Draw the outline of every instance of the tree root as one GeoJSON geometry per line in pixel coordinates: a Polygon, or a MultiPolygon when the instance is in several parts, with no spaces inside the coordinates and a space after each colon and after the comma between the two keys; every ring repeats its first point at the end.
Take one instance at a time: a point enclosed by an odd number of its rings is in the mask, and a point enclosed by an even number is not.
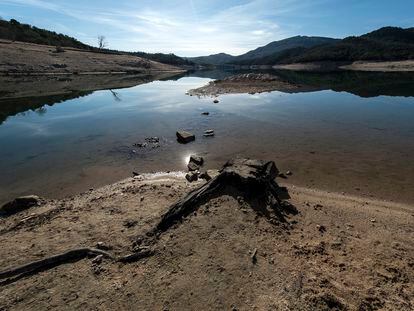
{"type": "MultiPolygon", "coordinates": [[[[226,163],[218,176],[217,176],[202,186],[194,190],[176,203],[163,215],[160,221],[154,230],[148,233],[149,237],[166,231],[173,225],[197,209],[203,201],[210,199],[213,195],[220,195],[220,191],[229,186],[234,187],[240,191],[246,198],[261,198],[265,201],[263,205],[270,206],[275,214],[280,220],[284,221],[285,214],[297,214],[296,208],[288,203],[281,200],[278,193],[282,190],[274,180],[279,172],[274,162],[267,162],[258,160],[242,159],[236,159],[226,163]]],[[[264,215],[271,216],[261,206],[262,210],[259,212],[264,215]]]]}
{"type": "Polygon", "coordinates": [[[63,264],[76,262],[85,258],[88,257],[101,255],[115,262],[129,263],[134,262],[146,257],[152,256],[155,253],[151,250],[146,250],[121,257],[116,257],[109,253],[100,249],[88,248],[80,248],[76,249],[70,250],[64,253],[52,256],[13,268],[7,269],[0,272],[0,280],[15,277],[30,275],[43,271],[44,271],[63,264]]]}

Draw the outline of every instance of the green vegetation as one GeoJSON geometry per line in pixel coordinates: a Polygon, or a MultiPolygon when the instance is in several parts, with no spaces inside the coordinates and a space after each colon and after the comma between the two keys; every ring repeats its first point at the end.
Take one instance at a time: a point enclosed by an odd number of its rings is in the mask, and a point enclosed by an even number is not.
{"type": "Polygon", "coordinates": [[[26,24],[22,24],[12,18],[10,21],[0,20],[0,38],[15,41],[19,41],[40,44],[56,46],[61,46],[77,48],[82,49],[91,49],[91,47],[69,36],[46,30],[42,29],[26,24]]]}

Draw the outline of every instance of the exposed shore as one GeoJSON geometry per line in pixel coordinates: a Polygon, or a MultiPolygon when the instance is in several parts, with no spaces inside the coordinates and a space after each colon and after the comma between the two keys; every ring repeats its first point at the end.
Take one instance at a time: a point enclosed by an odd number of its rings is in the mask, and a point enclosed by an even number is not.
{"type": "Polygon", "coordinates": [[[0,74],[13,75],[51,75],[74,74],[91,74],[134,73],[167,72],[182,72],[186,71],[177,67],[152,61],[135,56],[91,52],[72,48],[63,47],[63,52],[57,52],[55,47],[28,43],[0,40],[0,74]]]}
{"type": "Polygon", "coordinates": [[[349,64],[330,62],[299,63],[291,64],[274,65],[273,69],[283,70],[302,71],[317,71],[315,72],[324,71],[346,70],[355,71],[378,72],[414,72],[414,60],[408,60],[406,61],[397,61],[381,62],[359,61],[349,64]]]}
{"type": "Polygon", "coordinates": [[[216,80],[211,82],[207,85],[197,89],[189,90],[188,94],[192,96],[216,96],[228,94],[257,93],[261,93],[275,91],[279,91],[287,93],[314,91],[318,89],[313,87],[295,84],[270,74],[262,74],[250,73],[248,74],[241,74],[225,78],[221,80],[216,80]]]}
{"type": "MultiPolygon", "coordinates": [[[[127,310],[167,309],[171,310],[196,309],[220,310],[235,308],[239,310],[327,310],[333,306],[340,310],[408,310],[412,308],[414,288],[414,234],[413,230],[414,216],[413,206],[296,187],[278,180],[282,185],[287,186],[291,203],[300,213],[289,216],[286,225],[270,222],[254,210],[254,206],[241,198],[242,194],[226,192],[202,204],[196,212],[161,236],[154,255],[143,260],[128,264],[113,263],[105,258],[100,262],[87,259],[63,265],[9,282],[3,281],[0,286],[0,307],[6,310],[29,310],[46,308],[69,309],[121,308],[127,310]]],[[[121,255],[132,251],[131,243],[150,229],[172,204],[204,182],[188,183],[181,174],[170,173],[162,175],[147,175],[130,178],[114,184],[61,200],[49,200],[43,205],[6,218],[0,223],[0,238],[3,255],[0,259],[2,269],[36,260],[74,248],[104,245],[110,253],[121,255]]]]}

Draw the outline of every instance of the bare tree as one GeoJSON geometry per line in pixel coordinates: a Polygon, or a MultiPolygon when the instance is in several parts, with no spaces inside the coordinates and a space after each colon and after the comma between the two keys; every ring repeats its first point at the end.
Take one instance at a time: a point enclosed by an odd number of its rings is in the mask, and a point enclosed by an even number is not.
{"type": "Polygon", "coordinates": [[[103,48],[107,47],[106,37],[102,35],[99,35],[98,38],[98,45],[99,49],[103,49],[103,48]]]}

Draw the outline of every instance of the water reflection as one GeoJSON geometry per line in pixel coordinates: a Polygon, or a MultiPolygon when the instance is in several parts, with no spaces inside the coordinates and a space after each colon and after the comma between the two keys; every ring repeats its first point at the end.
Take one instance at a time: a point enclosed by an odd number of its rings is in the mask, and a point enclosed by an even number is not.
{"type": "Polygon", "coordinates": [[[274,72],[284,79],[303,86],[300,92],[291,94],[278,91],[253,95],[245,94],[221,96],[219,104],[213,104],[211,98],[198,98],[185,95],[186,91],[205,85],[213,78],[222,78],[236,73],[235,71],[215,71],[192,72],[177,76],[148,77],[124,76],[49,78],[1,77],[0,109],[0,202],[18,195],[34,193],[54,197],[75,193],[130,176],[132,171],[147,172],[185,170],[190,154],[202,155],[206,160],[206,168],[217,168],[230,158],[238,155],[276,160],[280,168],[294,171],[293,182],[309,186],[324,187],[340,191],[357,189],[388,198],[396,193],[401,200],[409,200],[414,179],[414,110],[413,99],[413,74],[399,74],[345,73],[329,74],[274,72]],[[175,134],[177,129],[188,130],[196,135],[196,141],[187,145],[177,144],[175,134]],[[133,145],[155,136],[160,138],[160,148],[138,148],[133,145]],[[214,129],[216,136],[210,139],[203,137],[204,130],[214,129]],[[208,110],[209,116],[201,115],[208,110]]]}

